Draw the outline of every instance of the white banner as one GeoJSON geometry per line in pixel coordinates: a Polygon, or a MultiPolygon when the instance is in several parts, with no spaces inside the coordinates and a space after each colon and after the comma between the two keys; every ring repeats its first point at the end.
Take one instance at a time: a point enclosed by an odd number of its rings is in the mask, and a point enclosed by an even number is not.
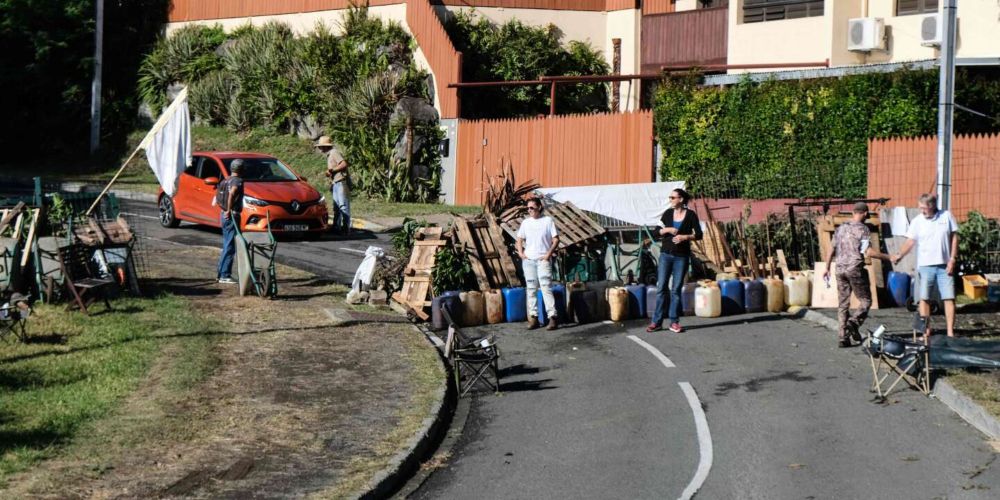
{"type": "Polygon", "coordinates": [[[558,202],[571,202],[581,209],[621,220],[635,225],[656,227],[660,225],[660,217],[667,208],[668,197],[672,190],[685,187],[685,181],[667,182],[569,187],[541,188],[536,191],[558,202]]]}
{"type": "Polygon", "coordinates": [[[175,195],[177,179],[182,171],[191,164],[192,150],[191,125],[187,100],[188,92],[186,86],[163,113],[143,140],[139,147],[145,150],[148,162],[165,193],[170,196],[175,195]]]}

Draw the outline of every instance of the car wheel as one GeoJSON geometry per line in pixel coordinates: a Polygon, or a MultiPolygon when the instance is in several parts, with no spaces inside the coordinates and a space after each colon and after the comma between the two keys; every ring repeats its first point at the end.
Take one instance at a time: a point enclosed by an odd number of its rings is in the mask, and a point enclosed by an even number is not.
{"type": "Polygon", "coordinates": [[[180,222],[177,218],[174,211],[174,206],[171,198],[166,195],[162,195],[159,201],[159,219],[161,226],[168,228],[174,228],[178,227],[180,222]]]}

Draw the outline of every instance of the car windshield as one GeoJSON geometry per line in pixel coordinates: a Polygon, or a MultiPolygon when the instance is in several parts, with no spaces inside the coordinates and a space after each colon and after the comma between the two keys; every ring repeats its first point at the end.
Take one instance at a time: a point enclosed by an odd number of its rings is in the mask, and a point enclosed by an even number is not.
{"type": "MultiPolygon", "coordinates": [[[[280,181],[293,181],[299,178],[286,166],[276,159],[272,158],[243,158],[243,171],[241,175],[244,181],[257,182],[280,181]]],[[[227,172],[235,158],[223,159],[227,172]]]]}

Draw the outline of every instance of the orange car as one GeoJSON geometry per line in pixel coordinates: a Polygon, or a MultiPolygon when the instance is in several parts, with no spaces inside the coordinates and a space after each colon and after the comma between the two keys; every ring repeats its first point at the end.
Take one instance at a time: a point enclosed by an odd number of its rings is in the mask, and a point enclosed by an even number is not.
{"type": "Polygon", "coordinates": [[[159,218],[162,226],[170,228],[177,227],[182,220],[220,228],[220,209],[212,204],[216,189],[221,180],[229,176],[229,166],[236,158],[243,159],[244,199],[240,225],[243,231],[267,231],[269,213],[271,231],[275,233],[320,233],[328,228],[328,212],[324,197],[301,177],[277,159],[264,154],[235,152],[195,152],[191,165],[179,176],[176,193],[173,197],[167,196],[161,189],[158,196],[159,218]]]}

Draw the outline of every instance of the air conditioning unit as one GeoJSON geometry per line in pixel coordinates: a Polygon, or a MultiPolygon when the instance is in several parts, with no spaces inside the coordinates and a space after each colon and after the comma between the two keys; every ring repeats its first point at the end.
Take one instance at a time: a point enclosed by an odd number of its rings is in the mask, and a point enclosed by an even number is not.
{"type": "Polygon", "coordinates": [[[939,13],[935,13],[924,17],[921,22],[921,45],[926,46],[936,46],[941,46],[944,29],[943,22],[943,16],[939,13]]]}
{"type": "Polygon", "coordinates": [[[876,50],[884,50],[885,45],[884,22],[882,18],[866,17],[868,18],[859,18],[849,19],[848,24],[848,50],[852,51],[865,52],[876,50]]]}

